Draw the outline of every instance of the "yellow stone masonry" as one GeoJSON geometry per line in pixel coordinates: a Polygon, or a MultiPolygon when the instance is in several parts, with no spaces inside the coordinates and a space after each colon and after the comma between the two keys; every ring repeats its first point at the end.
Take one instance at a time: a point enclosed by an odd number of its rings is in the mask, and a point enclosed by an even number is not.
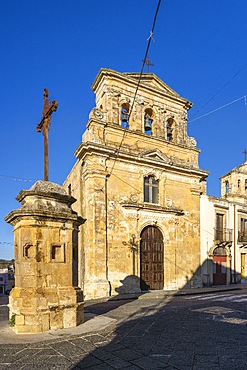
{"type": "Polygon", "coordinates": [[[67,194],[59,185],[49,182],[39,181],[29,190],[20,192],[17,198],[22,204],[19,210],[12,211],[5,220],[14,226],[15,263],[15,287],[11,292],[9,299],[10,321],[15,332],[24,334],[41,333],[49,330],[73,327],[83,322],[83,295],[76,278],[78,273],[77,245],[75,236],[78,232],[78,226],[84,222],[71,208],[71,204],[76,200],[67,194]]]}
{"type": "Polygon", "coordinates": [[[135,73],[120,73],[106,69],[101,69],[92,86],[96,96],[96,107],[92,109],[82,141],[75,153],[78,160],[63,185],[77,200],[73,205],[73,209],[87,221],[80,227],[79,240],[79,283],[87,299],[121,293],[136,292],[147,289],[176,289],[185,286],[201,286],[201,279],[198,270],[200,263],[200,194],[205,192],[205,180],[208,173],[198,167],[198,157],[199,151],[196,147],[196,140],[187,135],[187,113],[193,103],[181,97],[154,74],[143,74],[137,94],[136,90],[139,74],[135,73]]]}

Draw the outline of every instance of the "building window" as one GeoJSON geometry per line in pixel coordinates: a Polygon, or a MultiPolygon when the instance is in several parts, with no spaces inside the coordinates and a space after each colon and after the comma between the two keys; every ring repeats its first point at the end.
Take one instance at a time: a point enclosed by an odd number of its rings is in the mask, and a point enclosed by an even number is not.
{"type": "Polygon", "coordinates": [[[245,179],[245,190],[247,190],[247,179],[245,179]]]}
{"type": "Polygon", "coordinates": [[[247,237],[247,219],[241,218],[241,231],[245,237],[246,239],[247,237]]]}
{"type": "Polygon", "coordinates": [[[216,213],[216,235],[215,239],[217,240],[221,240],[222,242],[223,238],[223,232],[224,218],[224,214],[216,213]]]}
{"type": "Polygon", "coordinates": [[[152,136],[153,130],[153,126],[152,128],[153,122],[153,118],[152,120],[153,113],[151,109],[147,109],[145,110],[144,119],[144,133],[148,135],[152,136]]]}
{"type": "Polygon", "coordinates": [[[223,225],[224,215],[219,213],[217,213],[216,216],[216,225],[217,229],[222,230],[223,230],[223,225]]]}
{"type": "Polygon", "coordinates": [[[174,120],[171,118],[170,117],[167,121],[166,128],[166,139],[169,141],[173,141],[174,137],[173,133],[174,127],[174,120]]]}
{"type": "Polygon", "coordinates": [[[157,204],[158,202],[158,182],[153,176],[149,176],[144,178],[144,202],[155,203],[157,204]]]}
{"type": "Polygon", "coordinates": [[[127,129],[129,128],[129,104],[123,104],[121,110],[121,127],[127,129]]]}
{"type": "Polygon", "coordinates": [[[239,178],[238,180],[238,190],[240,187],[240,182],[241,182],[239,178]]]}
{"type": "Polygon", "coordinates": [[[247,241],[247,219],[243,218],[241,218],[240,221],[240,227],[238,233],[238,242],[240,243],[244,243],[242,242],[246,243],[247,241]]]}

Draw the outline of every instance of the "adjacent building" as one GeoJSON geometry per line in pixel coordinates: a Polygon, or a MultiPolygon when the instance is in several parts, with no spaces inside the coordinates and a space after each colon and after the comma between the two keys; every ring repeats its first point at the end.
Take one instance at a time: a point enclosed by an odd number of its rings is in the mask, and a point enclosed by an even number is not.
{"type": "Polygon", "coordinates": [[[0,271],[0,294],[5,294],[8,290],[8,268],[1,268],[0,271]]]}
{"type": "Polygon", "coordinates": [[[247,162],[235,168],[225,175],[221,177],[221,198],[204,195],[201,196],[201,259],[203,283],[206,285],[220,285],[244,282],[247,276],[247,260],[246,256],[247,248],[247,162]]]}

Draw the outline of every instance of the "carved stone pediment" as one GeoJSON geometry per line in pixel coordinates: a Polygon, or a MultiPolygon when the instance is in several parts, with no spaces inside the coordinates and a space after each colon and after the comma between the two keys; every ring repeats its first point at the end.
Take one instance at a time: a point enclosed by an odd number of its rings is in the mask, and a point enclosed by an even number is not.
{"type": "MultiPolygon", "coordinates": [[[[155,74],[150,73],[148,74],[143,74],[142,77],[141,84],[144,85],[150,86],[156,89],[161,91],[167,95],[170,95],[179,98],[180,96],[177,92],[170,87],[155,75],[155,74]]],[[[138,80],[139,78],[139,73],[124,73],[124,75],[129,77],[129,78],[138,80]]]]}
{"type": "Polygon", "coordinates": [[[155,150],[146,151],[142,153],[141,154],[142,157],[158,160],[162,162],[168,163],[168,164],[172,162],[171,158],[170,158],[159,150],[160,149],[153,149],[155,150]]]}
{"type": "Polygon", "coordinates": [[[141,153],[140,156],[143,158],[150,159],[155,161],[159,161],[161,163],[170,165],[174,165],[185,168],[198,168],[198,166],[196,163],[192,162],[185,161],[184,159],[179,158],[172,156],[168,156],[160,151],[159,149],[153,149],[155,150],[146,151],[141,153]]]}

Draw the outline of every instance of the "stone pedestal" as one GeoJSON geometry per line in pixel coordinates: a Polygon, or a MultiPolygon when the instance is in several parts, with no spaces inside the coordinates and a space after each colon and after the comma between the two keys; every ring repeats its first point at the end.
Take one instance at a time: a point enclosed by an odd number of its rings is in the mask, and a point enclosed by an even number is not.
{"type": "Polygon", "coordinates": [[[75,198],[67,194],[59,184],[43,181],[38,181],[28,191],[21,191],[16,198],[23,205],[18,209],[9,213],[5,220],[14,226],[15,268],[15,287],[11,292],[9,299],[10,317],[11,326],[16,333],[41,333],[53,329],[58,329],[74,327],[83,322],[83,292],[77,287],[78,265],[78,250],[77,241],[78,227],[85,221],[71,209],[71,204],[75,203],[75,198]]]}

